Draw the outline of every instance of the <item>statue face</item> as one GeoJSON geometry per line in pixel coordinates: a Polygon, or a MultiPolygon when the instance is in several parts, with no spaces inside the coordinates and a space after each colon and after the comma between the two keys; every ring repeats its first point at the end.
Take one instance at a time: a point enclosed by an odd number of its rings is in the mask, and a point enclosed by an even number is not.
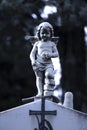
{"type": "Polygon", "coordinates": [[[42,27],[40,31],[40,34],[41,40],[46,41],[51,37],[50,29],[48,28],[44,28],[42,27]]]}

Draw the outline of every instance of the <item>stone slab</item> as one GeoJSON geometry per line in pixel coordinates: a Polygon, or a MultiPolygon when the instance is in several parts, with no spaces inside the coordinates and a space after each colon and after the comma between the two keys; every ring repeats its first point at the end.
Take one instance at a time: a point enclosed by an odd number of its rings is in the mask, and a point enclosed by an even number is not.
{"type": "MultiPolygon", "coordinates": [[[[1,112],[0,113],[0,130],[34,130],[36,128],[39,130],[38,127],[38,123],[36,117],[33,115],[29,115],[29,110],[41,110],[41,100],[38,100],[31,103],[28,103],[14,108],[1,112]]],[[[77,111],[72,109],[66,108],[63,106],[58,105],[58,104],[48,100],[47,99],[45,103],[46,105],[45,109],[48,110],[52,111],[55,110],[57,111],[57,115],[47,115],[45,116],[46,118],[51,124],[53,128],[53,130],[87,130],[87,114],[77,111]]],[[[40,115],[39,118],[40,120],[40,115]]]]}

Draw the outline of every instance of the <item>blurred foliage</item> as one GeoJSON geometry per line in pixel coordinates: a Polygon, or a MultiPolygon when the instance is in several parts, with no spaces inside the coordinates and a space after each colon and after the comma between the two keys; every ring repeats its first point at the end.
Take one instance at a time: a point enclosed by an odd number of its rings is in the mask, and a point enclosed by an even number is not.
{"type": "Polygon", "coordinates": [[[87,91],[86,84],[87,86],[86,71],[85,69],[86,63],[85,59],[86,55],[86,51],[84,39],[84,28],[87,24],[87,1],[85,0],[14,0],[0,0],[0,111],[22,104],[21,99],[25,97],[30,97],[36,95],[37,91],[35,84],[35,76],[30,63],[29,54],[31,50],[32,46],[29,42],[29,41],[25,39],[26,35],[34,35],[35,29],[36,26],[40,23],[44,21],[48,21],[49,22],[53,25],[54,29],[55,36],[59,36],[60,37],[59,42],[57,46],[59,51],[60,59],[62,69],[61,88],[62,86],[64,92],[68,91],[72,91],[74,95],[74,99],[75,109],[81,110],[82,111],[87,112],[87,91]],[[46,5],[52,5],[57,7],[57,12],[52,14],[48,14],[48,18],[43,18],[41,15],[45,6],[46,5]]]}

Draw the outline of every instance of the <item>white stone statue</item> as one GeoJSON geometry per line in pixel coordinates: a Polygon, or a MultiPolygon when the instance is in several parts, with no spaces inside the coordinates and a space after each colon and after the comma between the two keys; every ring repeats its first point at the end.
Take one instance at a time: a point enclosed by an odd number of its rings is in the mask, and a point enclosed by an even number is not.
{"type": "MultiPolygon", "coordinates": [[[[58,51],[56,45],[52,40],[53,34],[54,36],[53,32],[54,34],[53,28],[51,24],[47,22],[44,22],[42,23],[38,26],[37,35],[38,40],[34,43],[33,48],[30,54],[30,58],[32,66],[36,76],[36,84],[38,92],[37,96],[41,96],[42,94],[42,87],[44,87],[45,96],[46,95],[47,95],[48,90],[52,90],[55,86],[54,77],[54,68],[52,63],[52,59],[50,58],[54,58],[59,56],[58,53],[58,51]]],[[[53,91],[49,91],[50,94],[53,91]]]]}

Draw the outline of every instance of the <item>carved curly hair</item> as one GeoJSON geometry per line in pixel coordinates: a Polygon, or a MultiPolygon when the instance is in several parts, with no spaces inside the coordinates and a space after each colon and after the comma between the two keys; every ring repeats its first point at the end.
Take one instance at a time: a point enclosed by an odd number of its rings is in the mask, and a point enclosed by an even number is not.
{"type": "Polygon", "coordinates": [[[40,33],[41,28],[45,28],[50,29],[50,33],[52,38],[54,35],[54,31],[53,27],[50,23],[46,22],[41,23],[38,27],[37,32],[37,36],[39,39],[40,40],[41,40],[40,33]]]}

